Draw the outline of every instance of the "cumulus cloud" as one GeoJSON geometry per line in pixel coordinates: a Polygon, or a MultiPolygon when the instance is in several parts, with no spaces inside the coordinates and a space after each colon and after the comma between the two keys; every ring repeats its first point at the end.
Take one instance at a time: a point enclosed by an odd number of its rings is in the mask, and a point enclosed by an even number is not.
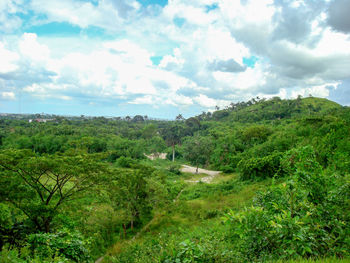
{"type": "Polygon", "coordinates": [[[40,43],[40,39],[34,34],[25,34],[17,40],[17,53],[5,49],[4,45],[0,46],[0,53],[7,54],[8,62],[3,63],[4,72],[10,72],[9,83],[15,83],[18,89],[31,96],[42,99],[52,98],[66,100],[77,99],[83,97],[112,99],[120,98],[132,104],[146,104],[184,106],[193,104],[192,99],[176,92],[181,89],[187,87],[197,87],[196,83],[186,78],[153,65],[150,59],[152,54],[135,43],[128,40],[101,42],[98,49],[83,53],[77,52],[69,53],[61,58],[52,57],[50,50],[47,46],[40,43]],[[33,66],[32,71],[27,70],[29,65],[33,66]],[[27,73],[27,77],[23,79],[24,71],[27,73]],[[42,71],[45,67],[48,71],[42,71]],[[39,72],[43,75],[41,79],[39,72]],[[9,63],[13,60],[13,64],[9,63]]]}
{"type": "Polygon", "coordinates": [[[202,106],[207,108],[211,108],[217,105],[217,104],[216,100],[213,99],[208,97],[208,96],[201,94],[200,95],[194,98],[194,102],[195,101],[202,106]]]}
{"type": "Polygon", "coordinates": [[[45,45],[41,44],[37,41],[37,35],[32,33],[24,33],[20,40],[18,44],[19,48],[19,52],[25,57],[34,62],[36,61],[40,61],[45,62],[50,58],[50,52],[49,48],[45,45]]]}
{"type": "Polygon", "coordinates": [[[67,37],[45,37],[23,32],[20,36],[5,36],[0,39],[0,78],[3,87],[14,86],[13,95],[21,90],[30,96],[68,100],[99,98],[110,102],[122,100],[127,105],[149,105],[183,107],[195,106],[199,108],[210,109],[217,105],[222,106],[228,105],[230,101],[246,100],[257,95],[261,97],[278,96],[285,98],[300,94],[327,97],[335,90],[345,90],[348,86],[343,85],[350,76],[350,44],[347,14],[341,13],[349,6],[345,0],[322,1],[241,0],[171,0],[162,8],[156,5],[143,6],[136,0],[129,1],[103,0],[90,1],[56,0],[52,1],[32,0],[26,5],[20,0],[8,0],[6,4],[0,3],[0,29],[5,18],[25,11],[24,6],[36,15],[25,22],[42,25],[52,22],[66,22],[85,30],[92,26],[103,30],[99,38],[80,35],[67,37]],[[151,61],[156,57],[158,62],[151,61]],[[249,62],[254,57],[254,63],[249,62]]]}

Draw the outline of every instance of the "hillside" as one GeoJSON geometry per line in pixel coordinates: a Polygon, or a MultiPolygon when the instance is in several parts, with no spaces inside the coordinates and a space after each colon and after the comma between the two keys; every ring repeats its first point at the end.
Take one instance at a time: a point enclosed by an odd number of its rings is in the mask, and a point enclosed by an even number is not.
{"type": "Polygon", "coordinates": [[[269,100],[252,100],[248,102],[232,104],[230,108],[200,115],[186,120],[164,121],[136,118],[122,119],[90,118],[66,119],[62,117],[45,123],[3,118],[0,122],[1,131],[0,138],[0,262],[93,262],[98,258],[103,262],[290,262],[317,259],[321,262],[346,262],[350,255],[350,193],[350,109],[325,99],[311,98],[288,100],[274,98],[269,100]],[[181,165],[187,165],[220,171],[207,180],[208,175],[185,173],[181,165]],[[144,154],[167,152],[167,159],[150,161],[144,154]]]}
{"type": "Polygon", "coordinates": [[[293,100],[283,100],[278,97],[267,100],[253,99],[247,102],[232,103],[230,106],[223,110],[216,111],[211,115],[211,119],[227,121],[227,120],[239,122],[257,122],[265,120],[270,120],[288,118],[296,118],[309,115],[318,114],[320,115],[328,113],[341,108],[342,106],[332,101],[322,98],[316,98],[312,97],[304,98],[300,98],[293,100]]]}

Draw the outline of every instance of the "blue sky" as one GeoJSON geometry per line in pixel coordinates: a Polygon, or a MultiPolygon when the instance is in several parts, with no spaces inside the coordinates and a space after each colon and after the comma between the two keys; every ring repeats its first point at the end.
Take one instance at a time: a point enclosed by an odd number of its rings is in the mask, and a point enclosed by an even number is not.
{"type": "Polygon", "coordinates": [[[121,116],[141,114],[153,117],[172,119],[181,112],[186,118],[218,107],[224,107],[233,102],[247,100],[256,96],[269,98],[275,96],[289,98],[312,95],[332,99],[344,105],[350,105],[350,27],[347,14],[350,4],[350,0],[322,0],[316,1],[292,0],[288,1],[266,0],[122,0],[1,0],[0,8],[0,112],[25,113],[51,113],[55,114],[121,116]]]}

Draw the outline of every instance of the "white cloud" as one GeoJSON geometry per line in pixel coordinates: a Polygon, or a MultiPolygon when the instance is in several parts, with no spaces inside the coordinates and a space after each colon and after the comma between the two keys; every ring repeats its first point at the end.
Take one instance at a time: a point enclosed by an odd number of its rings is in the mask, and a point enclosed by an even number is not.
{"type": "MultiPolygon", "coordinates": [[[[13,66],[13,70],[20,69],[16,66],[23,64],[25,60],[31,65],[37,68],[45,67],[54,74],[41,82],[38,82],[34,79],[32,83],[28,78],[28,84],[23,87],[23,91],[36,97],[44,99],[47,98],[55,98],[67,100],[76,97],[84,96],[110,99],[117,98],[127,100],[135,95],[142,96],[131,100],[132,104],[145,103],[152,103],[155,101],[160,104],[183,105],[190,105],[194,102],[189,98],[177,93],[178,90],[185,87],[197,87],[194,82],[186,78],[152,65],[150,58],[152,54],[138,45],[128,40],[101,42],[97,49],[90,52],[81,53],[79,52],[68,53],[61,58],[52,58],[50,49],[45,45],[41,44],[40,39],[34,34],[24,34],[18,41],[18,49],[20,56],[17,55],[18,61],[13,66]]],[[[17,53],[11,52],[12,55],[17,53]]]]}
{"type": "Polygon", "coordinates": [[[156,106],[156,103],[153,97],[149,95],[145,95],[147,96],[139,97],[129,102],[131,104],[145,104],[152,105],[156,106]]]}
{"type": "Polygon", "coordinates": [[[181,69],[185,62],[185,60],[186,59],[182,58],[181,50],[179,48],[175,48],[173,53],[175,54],[173,55],[168,55],[164,56],[160,62],[159,67],[171,70],[174,69],[181,69]]]}
{"type": "Polygon", "coordinates": [[[18,67],[17,63],[19,59],[19,57],[17,54],[17,53],[11,51],[5,48],[5,46],[1,41],[0,44],[0,73],[7,73],[12,72],[18,69],[18,67]]]}
{"type": "Polygon", "coordinates": [[[50,52],[49,48],[45,45],[41,44],[37,41],[37,35],[33,33],[24,33],[21,38],[19,42],[19,52],[25,57],[26,57],[32,61],[39,61],[46,62],[49,60],[50,56],[50,52]]]}
{"type": "MultiPolygon", "coordinates": [[[[328,97],[330,85],[335,87],[345,79],[350,78],[350,40],[346,30],[335,31],[330,27],[328,5],[333,3],[308,1],[236,0],[171,0],[163,9],[158,6],[151,5],[145,8],[136,1],[99,0],[93,3],[80,0],[54,0],[49,3],[45,0],[32,0],[28,6],[35,15],[26,22],[39,25],[54,21],[66,22],[84,29],[94,26],[105,29],[108,33],[108,38],[90,37],[86,35],[63,37],[40,37],[32,33],[24,33],[21,37],[5,36],[0,41],[0,77],[6,87],[10,84],[34,96],[45,98],[75,99],[82,97],[124,101],[134,104],[169,105],[181,107],[196,105],[205,108],[228,105],[229,100],[245,100],[258,95],[262,97],[274,96],[287,97],[301,94],[328,97]],[[158,67],[152,64],[152,56],[161,57],[158,67]],[[244,65],[246,59],[257,59],[256,64],[244,65]],[[184,18],[182,26],[173,22],[174,18],[184,18]],[[217,4],[216,8],[208,12],[207,6],[217,4]],[[111,40],[111,36],[116,36],[116,40],[111,40]]],[[[20,0],[7,0],[11,5],[0,3],[0,26],[2,21],[1,15],[28,11],[20,0]]],[[[345,20],[337,21],[337,26],[345,20]]]]}
{"type": "MultiPolygon", "coordinates": [[[[83,28],[87,28],[90,26],[97,26],[110,31],[119,31],[122,27],[124,19],[139,10],[140,6],[136,0],[127,1],[121,0],[116,1],[112,0],[104,0],[98,1],[97,6],[87,1],[75,0],[51,0],[49,4],[46,0],[32,0],[30,4],[31,9],[40,14],[45,14],[48,22],[66,22],[83,28]]],[[[39,21],[40,24],[43,21],[39,21]]]]}
{"type": "Polygon", "coordinates": [[[328,83],[321,85],[317,85],[311,86],[307,88],[303,88],[298,90],[294,90],[292,93],[291,97],[295,98],[299,95],[306,97],[310,95],[317,97],[320,97],[325,98],[329,96],[330,92],[330,88],[336,89],[341,83],[339,82],[330,82],[332,83],[328,83]]]}
{"type": "Polygon", "coordinates": [[[164,104],[170,104],[168,105],[179,106],[177,105],[184,106],[189,106],[194,104],[192,98],[184,96],[185,95],[172,94],[174,95],[170,97],[164,101],[164,104]]]}
{"type": "Polygon", "coordinates": [[[6,100],[14,100],[15,98],[16,97],[14,92],[2,92],[1,95],[2,98],[6,100]]]}
{"type": "Polygon", "coordinates": [[[208,13],[205,9],[205,2],[200,3],[200,1],[191,1],[176,0],[172,1],[169,1],[168,5],[164,8],[163,12],[164,16],[171,20],[175,18],[183,18],[188,23],[193,24],[198,26],[203,25],[207,25],[213,22],[217,19],[217,14],[212,12],[208,13]]]}
{"type": "Polygon", "coordinates": [[[22,21],[19,17],[14,14],[19,13],[23,13],[25,12],[21,6],[22,4],[23,6],[23,0],[2,0],[4,1],[0,1],[0,31],[7,32],[5,33],[10,33],[14,30],[20,28],[22,25],[22,21]]]}
{"type": "Polygon", "coordinates": [[[198,103],[200,105],[204,107],[209,108],[213,107],[217,105],[217,101],[213,99],[208,97],[208,96],[201,94],[200,95],[194,98],[194,101],[198,103]]]}

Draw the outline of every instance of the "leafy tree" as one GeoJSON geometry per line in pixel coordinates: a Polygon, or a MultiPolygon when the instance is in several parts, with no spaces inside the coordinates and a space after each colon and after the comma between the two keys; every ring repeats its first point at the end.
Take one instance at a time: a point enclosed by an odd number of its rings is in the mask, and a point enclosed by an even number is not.
{"type": "Polygon", "coordinates": [[[144,122],[144,117],[140,115],[137,115],[133,117],[132,121],[135,122],[144,122]]]}
{"type": "Polygon", "coordinates": [[[157,126],[154,124],[149,124],[145,126],[144,126],[142,130],[142,138],[149,139],[156,135],[157,133],[157,126]]]}
{"type": "Polygon", "coordinates": [[[191,162],[192,164],[196,166],[196,171],[198,174],[198,169],[199,165],[207,165],[209,161],[213,148],[213,144],[211,139],[207,137],[202,137],[196,136],[194,137],[189,137],[184,143],[184,156],[186,160],[191,162]]]}
{"type": "Polygon", "coordinates": [[[272,133],[270,129],[268,127],[261,125],[253,125],[255,126],[250,126],[243,131],[242,136],[244,140],[245,141],[250,144],[259,143],[266,141],[267,137],[272,133]]]}
{"type": "Polygon", "coordinates": [[[184,133],[184,129],[183,126],[177,123],[176,123],[163,129],[162,134],[165,141],[167,142],[168,146],[171,146],[172,148],[172,159],[173,163],[175,159],[175,147],[179,142],[180,144],[181,138],[182,138],[184,133]]]}
{"type": "Polygon", "coordinates": [[[62,155],[56,154],[48,156],[38,156],[28,150],[5,150],[0,152],[0,186],[1,190],[0,200],[10,204],[15,208],[19,210],[26,216],[38,231],[46,232],[50,232],[53,219],[57,216],[58,210],[63,204],[68,202],[75,198],[78,198],[80,193],[91,189],[102,177],[106,172],[106,166],[95,159],[97,158],[90,155],[62,155]]]}
{"type": "Polygon", "coordinates": [[[164,141],[161,137],[157,136],[154,137],[146,141],[147,146],[148,150],[147,148],[148,153],[162,153],[166,148],[165,142],[164,141]]]}
{"type": "Polygon", "coordinates": [[[187,135],[193,135],[193,133],[199,130],[201,126],[200,121],[199,122],[198,118],[192,117],[188,119],[185,122],[185,123],[187,127],[188,133],[187,135]]]}
{"type": "Polygon", "coordinates": [[[126,235],[126,229],[128,224],[132,230],[135,224],[140,222],[142,218],[148,217],[151,211],[151,209],[148,197],[149,197],[149,193],[147,191],[147,179],[153,171],[153,169],[145,166],[140,166],[138,169],[134,167],[133,169],[121,170],[118,171],[110,182],[110,191],[111,195],[110,197],[113,203],[115,208],[124,218],[123,223],[124,235],[126,235]]]}

